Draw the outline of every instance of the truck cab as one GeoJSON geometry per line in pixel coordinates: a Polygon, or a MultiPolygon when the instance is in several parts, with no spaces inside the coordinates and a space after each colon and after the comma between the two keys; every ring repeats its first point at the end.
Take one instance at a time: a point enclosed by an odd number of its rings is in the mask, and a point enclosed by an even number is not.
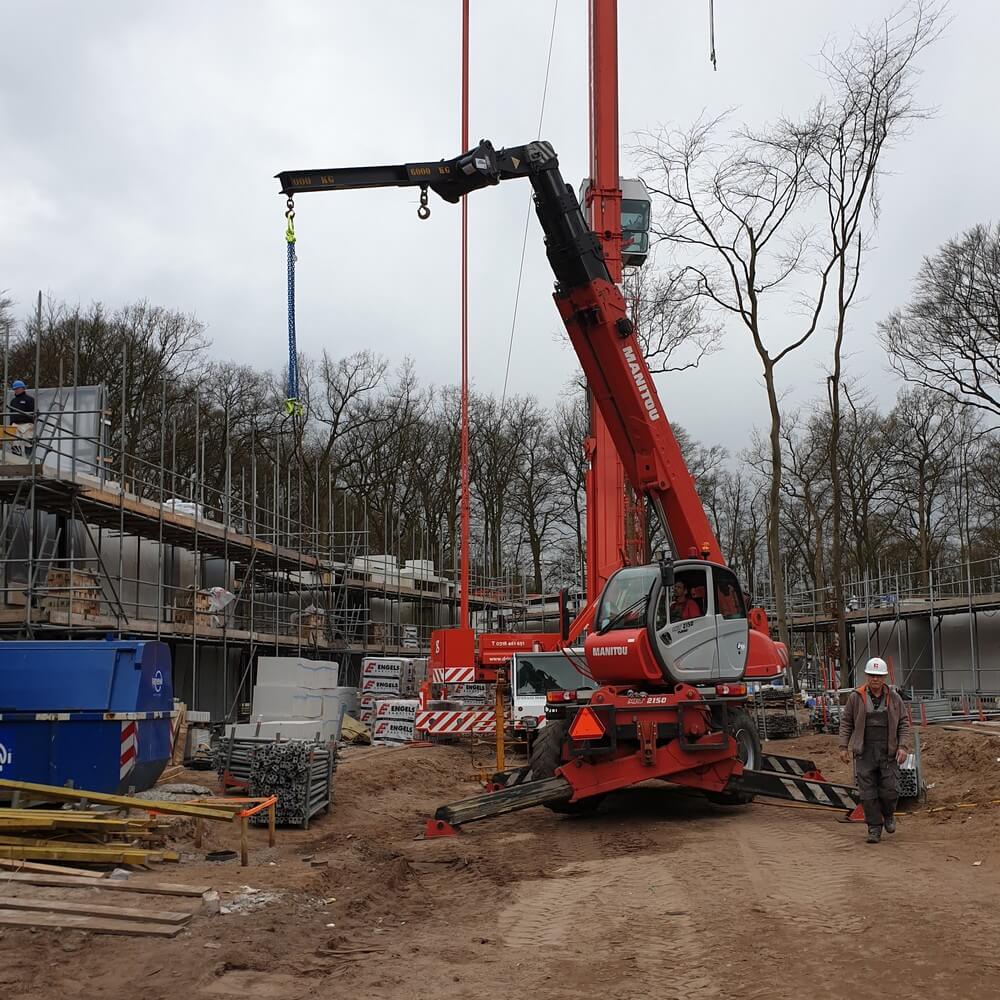
{"type": "MultiPolygon", "coordinates": [[[[737,576],[726,566],[694,558],[673,563],[666,572],[662,563],[623,568],[608,580],[596,611],[594,632],[586,639],[585,649],[590,672],[604,684],[627,684],[671,688],[680,682],[696,686],[742,681],[753,641],[747,617],[747,604],[737,576]]],[[[764,635],[759,638],[774,646],[764,635]]]]}
{"type": "Polygon", "coordinates": [[[511,666],[512,716],[516,736],[525,738],[530,748],[535,734],[545,721],[546,696],[551,691],[588,691],[596,688],[597,684],[587,672],[583,649],[577,648],[553,652],[527,652],[513,654],[511,666]]]}

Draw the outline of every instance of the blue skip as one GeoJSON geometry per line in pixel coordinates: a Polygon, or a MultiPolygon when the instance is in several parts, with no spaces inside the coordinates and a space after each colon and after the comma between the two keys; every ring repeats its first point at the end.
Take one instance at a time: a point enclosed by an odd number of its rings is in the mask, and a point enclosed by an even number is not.
{"type": "Polygon", "coordinates": [[[110,639],[105,641],[34,641],[0,642],[0,778],[72,787],[121,794],[151,788],[171,756],[172,675],[169,648],[161,642],[110,639]]]}

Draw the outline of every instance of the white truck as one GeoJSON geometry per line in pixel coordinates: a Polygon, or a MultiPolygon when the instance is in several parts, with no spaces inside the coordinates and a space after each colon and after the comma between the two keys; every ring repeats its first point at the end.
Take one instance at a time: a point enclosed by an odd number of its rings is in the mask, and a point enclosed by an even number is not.
{"type": "Polygon", "coordinates": [[[517,653],[512,658],[511,680],[512,700],[512,719],[515,736],[525,738],[530,749],[538,729],[544,725],[546,696],[551,691],[579,691],[595,689],[598,685],[586,672],[587,668],[583,648],[560,651],[517,653]]]}

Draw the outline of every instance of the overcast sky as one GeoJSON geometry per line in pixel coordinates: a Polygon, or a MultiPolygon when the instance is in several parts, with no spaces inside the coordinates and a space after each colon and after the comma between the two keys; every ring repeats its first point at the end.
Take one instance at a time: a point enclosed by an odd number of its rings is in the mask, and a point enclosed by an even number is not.
{"type": "MultiPolygon", "coordinates": [[[[193,313],[206,324],[216,356],[279,369],[285,358],[285,256],[281,199],[272,176],[280,170],[451,157],[459,151],[460,0],[281,0],[174,0],[159,4],[104,0],[0,0],[0,283],[24,314],[38,289],[68,302],[119,304],[140,298],[193,313]]],[[[300,195],[298,202],[300,350],[344,355],[366,346],[397,362],[410,355],[424,381],[457,382],[459,371],[459,209],[435,200],[430,222],[417,221],[415,190],[300,195]]],[[[994,214],[1000,134],[993,111],[1000,89],[995,2],[953,0],[954,23],[923,59],[917,97],[940,111],[888,156],[880,230],[864,274],[863,301],[852,319],[850,372],[888,400],[896,391],[872,332],[878,320],[905,299],[920,259],[948,237],[994,214]]],[[[708,62],[707,0],[620,0],[622,142],[627,147],[636,131],[737,107],[737,116],[755,124],[804,111],[822,91],[815,57],[822,44],[895,9],[882,0],[716,0],[718,72],[708,62]]],[[[528,141],[537,131],[553,0],[472,1],[470,133],[506,146],[528,141]]],[[[477,389],[499,393],[503,385],[528,188],[512,183],[476,194],[470,201],[472,376],[477,389]]],[[[755,357],[740,328],[726,330],[725,348],[696,371],[658,380],[667,413],[704,441],[738,449],[768,417],[755,357]]],[[[554,400],[575,370],[575,358],[561,336],[537,223],[532,217],[508,391],[554,400]]],[[[587,155],[587,21],[585,0],[560,0],[543,130],[574,184],[585,174],[587,155]]],[[[781,381],[791,404],[818,396],[831,338],[825,335],[785,366],[781,381]]]]}

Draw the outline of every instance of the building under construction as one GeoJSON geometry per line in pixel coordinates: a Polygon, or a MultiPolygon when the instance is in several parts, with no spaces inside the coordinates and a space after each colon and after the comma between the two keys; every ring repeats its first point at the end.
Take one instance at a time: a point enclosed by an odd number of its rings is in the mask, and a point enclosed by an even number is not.
{"type": "MultiPolygon", "coordinates": [[[[289,501],[298,470],[255,456],[236,476],[227,465],[223,490],[207,485],[202,451],[194,476],[179,474],[161,420],[160,462],[149,462],[111,443],[127,436],[112,434],[105,386],[44,388],[36,392],[37,418],[28,437],[7,426],[0,448],[0,562],[3,594],[0,627],[4,638],[72,639],[115,634],[163,640],[172,650],[175,696],[216,719],[235,719],[249,700],[257,654],[297,655],[338,660],[345,683],[355,683],[363,654],[425,656],[431,629],[456,623],[458,598],[452,576],[441,575],[442,556],[413,544],[404,556],[370,553],[367,513],[348,506],[346,491],[330,483],[312,496],[306,511],[289,501]]],[[[476,581],[470,608],[483,629],[502,629],[524,621],[529,607],[522,587],[476,581]]]]}

